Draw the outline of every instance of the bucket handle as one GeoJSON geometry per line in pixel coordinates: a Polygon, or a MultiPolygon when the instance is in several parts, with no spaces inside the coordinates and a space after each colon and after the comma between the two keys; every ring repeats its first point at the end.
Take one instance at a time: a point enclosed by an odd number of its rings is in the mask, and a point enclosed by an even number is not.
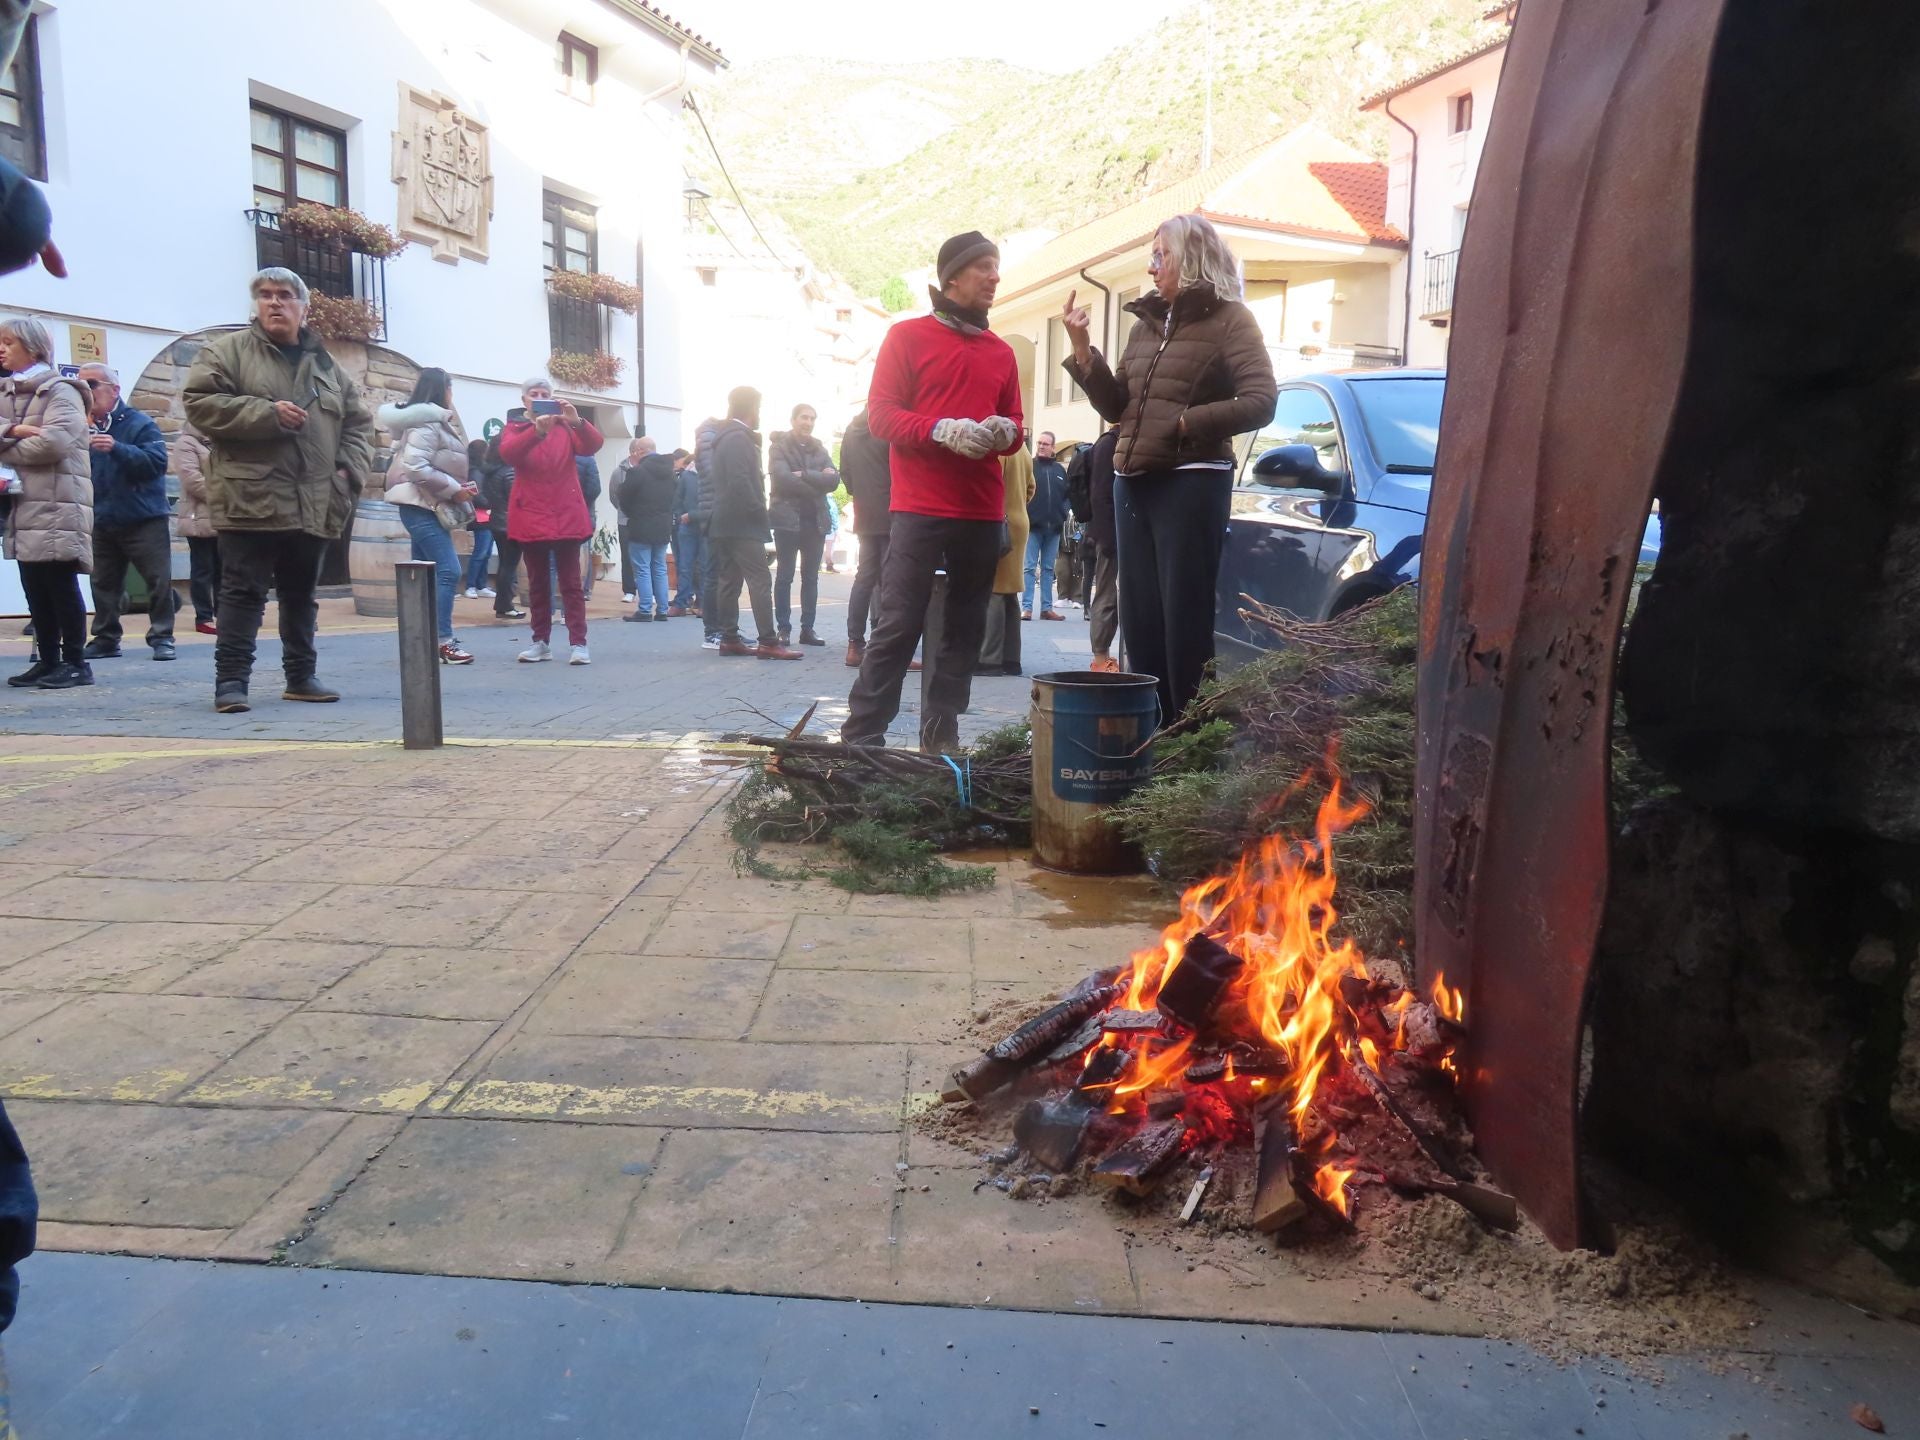
{"type": "Polygon", "coordinates": [[[1159,733],[1164,713],[1157,690],[1153,695],[1154,709],[1154,720],[1146,739],[1132,751],[1119,755],[1107,755],[1092,749],[1070,735],[1063,736],[1055,731],[1055,744],[1064,743],[1079,749],[1092,758],[1104,760],[1137,758],[1153,744],[1159,733]]]}

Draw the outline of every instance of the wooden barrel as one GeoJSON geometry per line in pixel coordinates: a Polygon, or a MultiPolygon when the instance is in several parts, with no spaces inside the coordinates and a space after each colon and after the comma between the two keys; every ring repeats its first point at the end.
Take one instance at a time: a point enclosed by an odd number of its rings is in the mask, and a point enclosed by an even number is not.
{"type": "Polygon", "coordinates": [[[400,519],[398,506],[386,501],[362,498],[356,505],[349,554],[349,569],[356,614],[389,618],[397,615],[395,564],[412,559],[412,542],[400,519]]]}

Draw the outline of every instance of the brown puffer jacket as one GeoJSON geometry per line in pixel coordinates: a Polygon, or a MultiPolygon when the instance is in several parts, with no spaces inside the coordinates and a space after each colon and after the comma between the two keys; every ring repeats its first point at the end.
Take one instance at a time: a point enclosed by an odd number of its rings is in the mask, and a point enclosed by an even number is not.
{"type": "Polygon", "coordinates": [[[39,427],[41,435],[0,440],[0,463],[15,472],[9,491],[13,501],[7,526],[5,554],[24,563],[76,562],[83,573],[92,571],[92,486],[87,423],[87,392],[78,380],[66,378],[50,367],[37,367],[0,383],[0,433],[16,424],[39,427]]]}
{"type": "Polygon", "coordinates": [[[177,436],[174,445],[174,472],[180,482],[181,502],[176,512],[177,532],[183,538],[211,539],[214,534],[204,469],[210,451],[205,437],[188,424],[177,436]]]}
{"type": "Polygon", "coordinates": [[[1114,463],[1116,473],[1134,474],[1208,461],[1232,459],[1232,437],[1257,429],[1273,416],[1277,390],[1271,360],[1256,319],[1242,302],[1221,300],[1210,285],[1201,283],[1181,291],[1174,301],[1171,327],[1166,324],[1168,304],[1157,292],[1149,292],[1125,307],[1139,318],[1130,334],[1116,375],[1096,348],[1084,370],[1070,355],[1063,365],[1104,419],[1122,425],[1114,463]]]}

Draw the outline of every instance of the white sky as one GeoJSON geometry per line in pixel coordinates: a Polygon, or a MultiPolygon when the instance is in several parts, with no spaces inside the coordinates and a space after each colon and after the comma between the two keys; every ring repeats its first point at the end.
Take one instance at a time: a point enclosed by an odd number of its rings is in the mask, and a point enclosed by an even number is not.
{"type": "Polygon", "coordinates": [[[709,39],[737,64],[781,56],[818,55],[865,61],[930,61],[945,58],[996,58],[1034,69],[1062,73],[1079,69],[1124,44],[1137,41],[1159,18],[1182,7],[1177,0],[975,0],[969,4],[944,4],[937,0],[656,0],[665,13],[709,39]]]}

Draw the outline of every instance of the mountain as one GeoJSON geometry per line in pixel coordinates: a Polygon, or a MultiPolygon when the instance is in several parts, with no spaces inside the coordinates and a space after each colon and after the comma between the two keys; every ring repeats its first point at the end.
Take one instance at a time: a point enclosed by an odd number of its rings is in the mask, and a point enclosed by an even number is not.
{"type": "MultiPolygon", "coordinates": [[[[1207,67],[1206,6],[1192,4],[1167,19],[1148,40],[1124,47],[1066,77],[1042,76],[990,61],[944,66],[868,66],[795,58],[730,74],[711,101],[715,135],[749,201],[776,212],[812,261],[871,295],[891,277],[925,268],[943,237],[972,227],[1000,237],[1027,230],[1061,231],[1193,173],[1200,167],[1207,67]]],[[[1385,156],[1386,121],[1358,112],[1361,99],[1493,33],[1484,0],[1221,0],[1213,6],[1213,158],[1226,158],[1311,120],[1369,153],[1385,156]]],[[[712,157],[699,140],[691,152],[698,159],[712,157]]]]}

